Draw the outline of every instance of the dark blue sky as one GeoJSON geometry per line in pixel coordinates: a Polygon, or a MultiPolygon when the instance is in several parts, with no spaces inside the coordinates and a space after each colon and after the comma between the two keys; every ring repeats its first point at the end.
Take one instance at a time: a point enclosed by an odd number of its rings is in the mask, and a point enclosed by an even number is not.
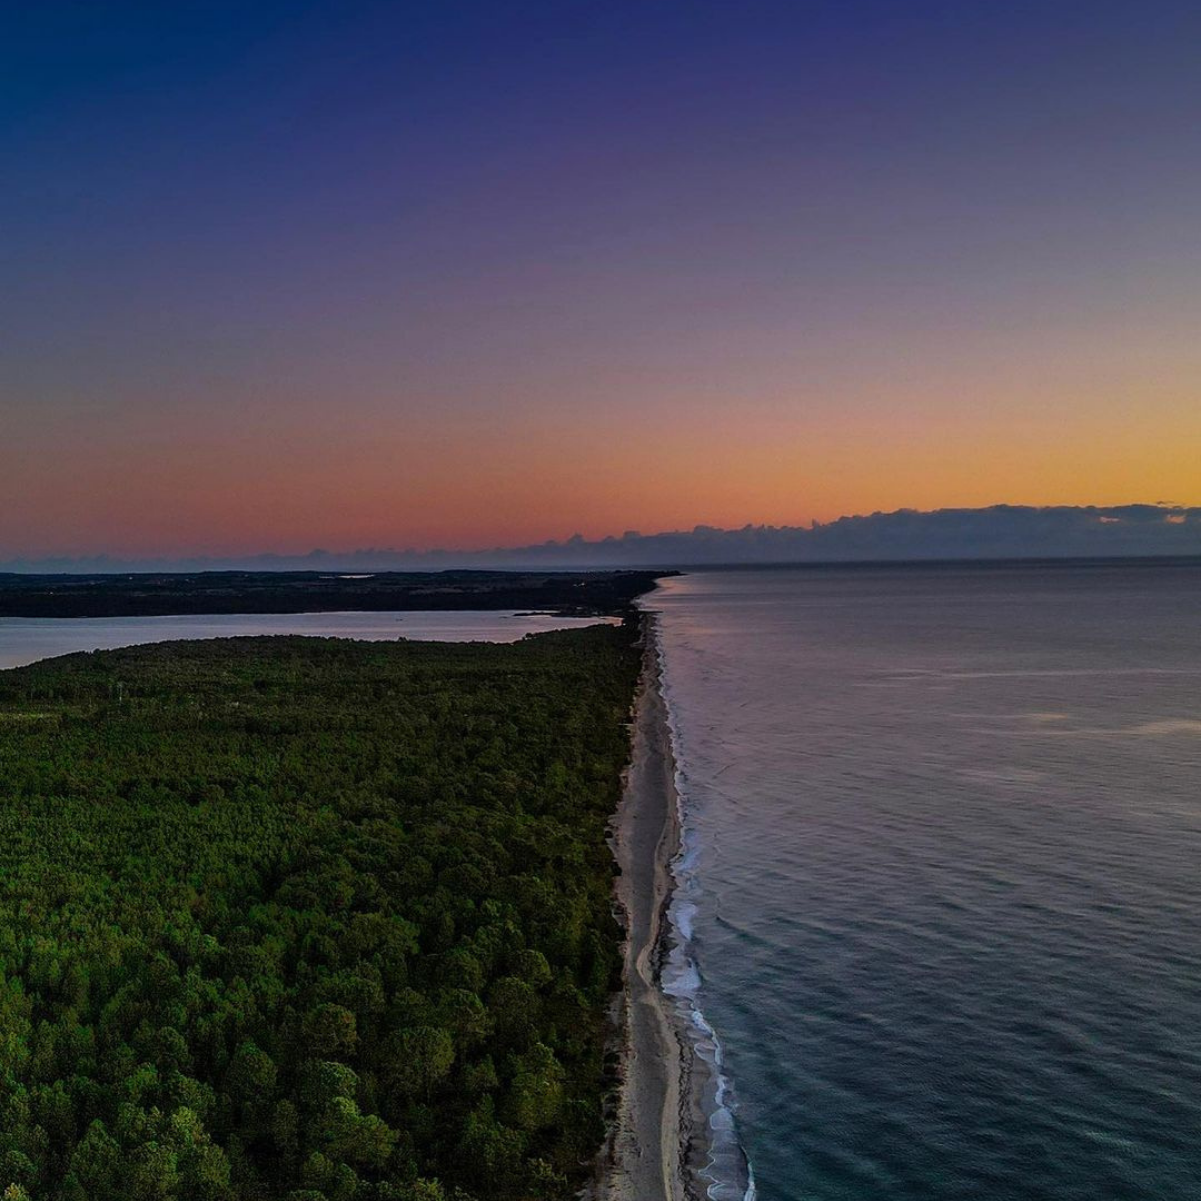
{"type": "Polygon", "coordinates": [[[373,542],[466,544],[683,524],[793,521],[898,505],[1201,501],[1189,444],[1200,438],[1196,198],[1201,188],[1201,9],[1186,3],[1048,3],[60,4],[53,1],[4,11],[0,96],[4,466],[0,552],[227,551],[373,542]]]}

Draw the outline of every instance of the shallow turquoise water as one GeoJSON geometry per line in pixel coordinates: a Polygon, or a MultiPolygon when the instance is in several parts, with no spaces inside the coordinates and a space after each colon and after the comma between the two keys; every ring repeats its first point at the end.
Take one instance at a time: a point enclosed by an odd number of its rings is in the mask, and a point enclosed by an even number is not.
{"type": "Polygon", "coordinates": [[[737,1103],[738,1134],[753,1165],[760,1198],[837,1200],[1192,1201],[1201,1195],[1201,569],[1194,565],[998,567],[703,572],[668,581],[648,602],[660,612],[665,670],[685,793],[693,957],[701,972],[699,1003],[721,1040],[737,1103]]]}

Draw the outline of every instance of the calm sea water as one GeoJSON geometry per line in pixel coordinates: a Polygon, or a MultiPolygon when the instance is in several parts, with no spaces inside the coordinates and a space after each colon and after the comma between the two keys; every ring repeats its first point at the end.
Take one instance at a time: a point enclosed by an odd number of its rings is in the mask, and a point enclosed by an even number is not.
{"type": "Polygon", "coordinates": [[[271,615],[184,616],[81,619],[0,618],[0,669],[28,664],[46,658],[78,651],[90,651],[180,639],[289,634],[369,640],[415,639],[422,640],[511,642],[531,633],[586,626],[605,619],[560,617],[546,614],[482,611],[416,611],[373,613],[354,612],[271,615]]]}
{"type": "Polygon", "coordinates": [[[794,570],[699,573],[668,581],[647,602],[660,613],[665,674],[686,799],[684,887],[677,906],[700,977],[698,1003],[720,1038],[734,1094],[738,1136],[748,1153],[761,1198],[813,1201],[1194,1201],[1201,1196],[1201,567],[1097,566],[794,570]]]}

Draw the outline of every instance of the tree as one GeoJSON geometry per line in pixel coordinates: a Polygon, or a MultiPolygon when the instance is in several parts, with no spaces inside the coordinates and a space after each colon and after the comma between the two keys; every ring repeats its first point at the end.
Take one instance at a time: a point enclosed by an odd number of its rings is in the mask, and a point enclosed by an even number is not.
{"type": "Polygon", "coordinates": [[[518,1059],[505,1106],[505,1118],[514,1126],[525,1131],[534,1131],[547,1127],[556,1121],[563,1102],[565,1072],[550,1049],[541,1043],[535,1043],[533,1047],[518,1059]]]}
{"type": "Polygon", "coordinates": [[[332,1161],[347,1163],[357,1168],[381,1170],[387,1162],[396,1144],[397,1135],[378,1116],[361,1114],[355,1102],[349,1098],[337,1097],[327,1106],[323,1120],[322,1140],[326,1154],[332,1161]]]}
{"type": "Polygon", "coordinates": [[[313,1053],[322,1056],[349,1058],[353,1056],[358,1043],[357,1022],[354,1014],[343,1006],[325,1002],[309,1012],[304,1019],[303,1030],[305,1041],[313,1053]]]}
{"type": "Polygon", "coordinates": [[[421,1095],[427,1099],[436,1085],[446,1078],[453,1065],[455,1053],[453,1039],[447,1031],[435,1027],[422,1026],[400,1031],[388,1037],[380,1051],[381,1073],[387,1086],[406,1096],[421,1095]]]}
{"type": "Polygon", "coordinates": [[[122,1162],[121,1148],[108,1132],[103,1121],[96,1119],[89,1126],[84,1136],[72,1152],[69,1163],[69,1173],[78,1183],[87,1197],[94,1201],[115,1201],[119,1195],[116,1189],[122,1162]]]}

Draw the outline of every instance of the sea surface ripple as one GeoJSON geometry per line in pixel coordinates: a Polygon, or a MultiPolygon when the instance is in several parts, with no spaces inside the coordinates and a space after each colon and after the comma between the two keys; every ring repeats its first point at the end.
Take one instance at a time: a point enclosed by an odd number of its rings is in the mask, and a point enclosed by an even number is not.
{"type": "Polygon", "coordinates": [[[759,1198],[813,1201],[1152,1201],[1192,1201],[1201,1196],[1201,567],[1182,563],[710,571],[668,580],[654,596],[684,797],[690,934],[685,953],[699,975],[694,1003],[720,1039],[738,1137],[753,1166],[759,1198]]]}

